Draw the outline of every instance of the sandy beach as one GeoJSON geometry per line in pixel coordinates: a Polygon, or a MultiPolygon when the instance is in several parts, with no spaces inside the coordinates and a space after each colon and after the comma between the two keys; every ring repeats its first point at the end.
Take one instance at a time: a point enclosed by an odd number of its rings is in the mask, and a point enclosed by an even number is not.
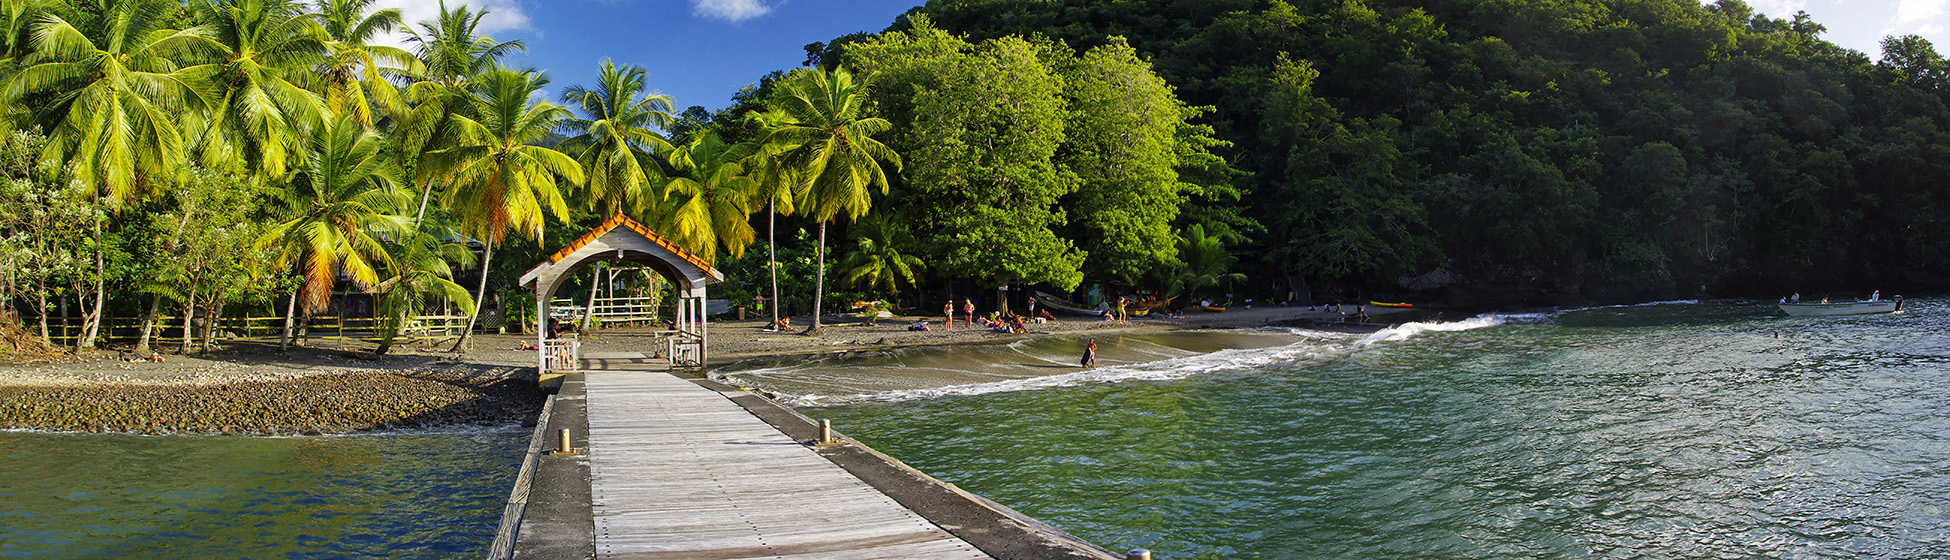
{"type": "MultiPolygon", "coordinates": [[[[115,348],[91,350],[57,358],[0,362],[0,393],[16,396],[9,407],[0,407],[0,428],[138,432],[203,431],[236,433],[337,432],[425,422],[488,422],[505,413],[527,410],[540,393],[510,393],[508,386],[534,387],[536,353],[520,348],[531,335],[489,334],[473,337],[470,351],[457,355],[446,351],[449,344],[396,346],[389,355],[376,355],[371,344],[325,340],[279,352],[274,343],[229,342],[207,355],[163,355],[162,362],[129,361],[115,348]],[[295,412],[285,415],[266,413],[260,405],[226,415],[208,410],[210,402],[240,402],[244,400],[275,402],[295,412]],[[319,410],[355,408],[346,399],[393,403],[360,413],[356,421],[334,422],[319,410]],[[478,414],[467,401],[486,398],[496,403],[478,414]],[[434,410],[466,410],[457,414],[429,414],[434,410]],[[321,387],[357,388],[322,391],[321,387]]],[[[1136,317],[1124,322],[1077,317],[1030,325],[1029,333],[1008,334],[963,324],[944,330],[938,317],[900,317],[869,322],[859,317],[829,316],[818,336],[768,330],[769,319],[719,320],[709,325],[709,360],[713,368],[755,359],[861,352],[930,345],[1001,344],[1039,337],[1118,334],[1310,324],[1323,328],[1372,328],[1423,314],[1400,315],[1403,309],[1371,308],[1371,323],[1363,326],[1338,313],[1295,307],[1265,307],[1171,317],[1136,317]],[[908,326],[927,319],[931,331],[911,331],[908,326]]],[[[584,352],[637,352],[659,356],[663,342],[655,329],[598,330],[582,337],[584,352]]],[[[810,322],[804,316],[792,318],[799,326],[810,322]]]]}

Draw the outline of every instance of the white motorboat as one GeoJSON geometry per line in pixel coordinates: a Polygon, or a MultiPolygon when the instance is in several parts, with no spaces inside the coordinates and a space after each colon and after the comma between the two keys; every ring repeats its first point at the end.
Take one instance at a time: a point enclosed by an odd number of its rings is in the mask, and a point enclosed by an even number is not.
{"type": "Polygon", "coordinates": [[[1889,313],[1901,311],[1904,298],[1898,296],[1889,300],[1869,300],[1833,303],[1786,303],[1778,304],[1783,311],[1792,316],[1799,317],[1809,317],[1889,313]]]}

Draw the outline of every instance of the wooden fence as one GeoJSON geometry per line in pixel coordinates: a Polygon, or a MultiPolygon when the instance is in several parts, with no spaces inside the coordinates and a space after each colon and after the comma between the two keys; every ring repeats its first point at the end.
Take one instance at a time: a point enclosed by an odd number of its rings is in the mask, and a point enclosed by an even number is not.
{"type": "MultiPolygon", "coordinates": [[[[380,341],[378,319],[331,316],[313,316],[308,323],[301,321],[305,339],[374,342],[380,341]]],[[[221,317],[211,332],[215,341],[279,341],[285,318],[276,316],[258,317],[221,317]]],[[[395,344],[450,339],[457,336],[466,327],[469,316],[464,315],[428,315],[411,319],[395,339],[395,344]]],[[[141,335],[142,317],[111,317],[104,320],[100,339],[108,343],[134,343],[141,335]]],[[[80,317],[49,317],[49,338],[57,345],[73,346],[84,324],[80,317]]],[[[159,316],[151,340],[152,344],[168,344],[182,339],[182,317],[159,316]]],[[[38,317],[22,317],[22,327],[26,332],[36,335],[40,332],[38,317]]],[[[202,325],[199,319],[191,328],[200,334],[202,325]]]]}

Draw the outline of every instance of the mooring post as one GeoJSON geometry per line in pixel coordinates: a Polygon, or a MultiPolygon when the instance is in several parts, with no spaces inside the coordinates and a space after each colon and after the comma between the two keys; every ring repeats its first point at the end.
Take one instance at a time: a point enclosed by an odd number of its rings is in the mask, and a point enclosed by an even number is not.
{"type": "Polygon", "coordinates": [[[569,454],[573,453],[570,428],[563,428],[558,431],[559,437],[559,454],[569,454]]]}
{"type": "Polygon", "coordinates": [[[1151,560],[1152,556],[1150,551],[1146,549],[1133,549],[1128,552],[1126,556],[1126,560],[1151,560]]]}
{"type": "Polygon", "coordinates": [[[820,432],[818,444],[827,445],[834,443],[831,428],[831,421],[823,418],[820,422],[820,432]]]}

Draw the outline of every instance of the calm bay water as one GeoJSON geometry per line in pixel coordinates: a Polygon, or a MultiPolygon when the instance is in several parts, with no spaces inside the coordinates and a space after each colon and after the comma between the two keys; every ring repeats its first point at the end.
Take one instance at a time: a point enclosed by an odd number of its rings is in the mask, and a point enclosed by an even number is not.
{"type": "Polygon", "coordinates": [[[491,542],[520,458],[526,448],[528,429],[511,428],[470,432],[276,438],[201,436],[152,437],[97,434],[0,433],[0,558],[411,558],[480,558],[491,542]]]}
{"type": "Polygon", "coordinates": [[[1254,334],[1213,354],[1209,343],[1175,353],[1169,336],[1099,339],[1106,356],[1128,358],[1090,372],[1054,369],[1039,378],[1019,374],[1025,365],[1071,365],[1079,341],[1050,339],[943,357],[924,350],[807,365],[730,371],[740,381],[802,395],[803,411],[924,471],[1114,549],[1144,547],[1169,558],[1950,558],[1950,321],[1944,300],[1922,300],[1897,315],[1795,320],[1759,304],[1675,304],[1594,309],[1395,328],[1368,336],[1302,331],[1254,334]],[[893,381],[912,369],[951,385],[893,381]]]}

